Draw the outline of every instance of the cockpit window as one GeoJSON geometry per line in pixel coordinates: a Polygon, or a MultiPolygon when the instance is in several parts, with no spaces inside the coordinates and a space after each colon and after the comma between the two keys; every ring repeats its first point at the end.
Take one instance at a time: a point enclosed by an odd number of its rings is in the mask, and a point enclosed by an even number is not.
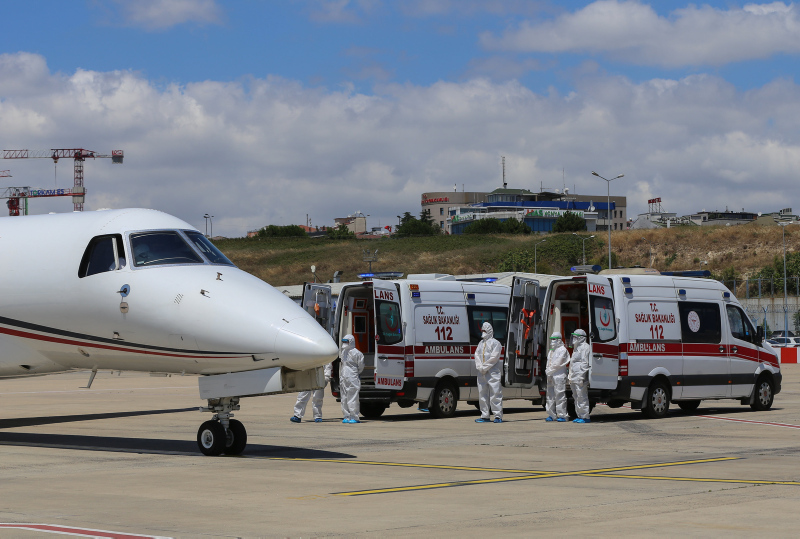
{"type": "Polygon", "coordinates": [[[213,264],[233,265],[234,264],[212,244],[205,236],[198,232],[194,231],[185,231],[186,235],[199,251],[213,264]]]}
{"type": "Polygon", "coordinates": [[[105,272],[117,270],[126,267],[126,259],[121,235],[106,235],[96,237],[91,240],[84,253],[79,269],[79,277],[81,278],[105,272]]]}
{"type": "Polygon", "coordinates": [[[202,264],[203,260],[184,240],[177,231],[155,231],[151,232],[134,233],[130,235],[131,248],[133,252],[134,266],[139,267],[179,264],[202,264]]]}

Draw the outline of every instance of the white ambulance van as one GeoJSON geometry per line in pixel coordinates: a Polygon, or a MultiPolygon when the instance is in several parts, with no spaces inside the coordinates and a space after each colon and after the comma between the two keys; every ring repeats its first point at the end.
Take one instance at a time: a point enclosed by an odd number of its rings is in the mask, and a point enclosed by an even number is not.
{"type": "Polygon", "coordinates": [[[685,411],[695,410],[704,399],[735,399],[757,410],[768,410],[780,389],[782,377],[777,353],[764,341],[763,328],[755,329],[742,307],[730,291],[716,280],[641,274],[600,274],[552,279],[542,292],[537,281],[515,278],[512,293],[506,367],[515,381],[524,383],[536,380],[539,372],[544,372],[547,337],[558,330],[570,346],[569,337],[578,328],[585,329],[592,349],[589,376],[589,395],[592,403],[601,402],[615,408],[630,403],[653,419],[665,416],[672,401],[685,411]]]}
{"type": "MultiPolygon", "coordinates": [[[[365,355],[365,368],[361,376],[360,405],[362,415],[369,418],[379,417],[393,401],[406,408],[422,402],[435,417],[450,417],[455,413],[458,401],[478,401],[477,372],[473,356],[481,334],[480,328],[484,322],[492,323],[495,338],[505,345],[510,294],[509,286],[486,283],[457,281],[452,276],[432,275],[411,275],[401,280],[377,280],[346,284],[339,291],[332,333],[338,343],[344,335],[353,334],[357,347],[365,355]]],[[[503,389],[504,399],[521,398],[541,403],[539,382],[536,377],[503,389]]],[[[338,397],[338,366],[334,365],[333,395],[338,397]]]]}

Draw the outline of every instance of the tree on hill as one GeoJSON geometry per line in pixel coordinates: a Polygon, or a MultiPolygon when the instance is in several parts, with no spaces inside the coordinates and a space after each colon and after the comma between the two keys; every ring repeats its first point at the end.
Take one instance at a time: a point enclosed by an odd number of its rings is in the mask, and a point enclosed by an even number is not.
{"type": "Polygon", "coordinates": [[[531,234],[531,229],[522,221],[511,218],[513,219],[508,219],[502,222],[503,233],[510,234],[531,234]]]}
{"type": "Polygon", "coordinates": [[[269,225],[259,229],[257,236],[262,237],[307,237],[307,233],[300,226],[296,225],[279,226],[275,225],[269,225]]]}
{"type": "Polygon", "coordinates": [[[586,230],[586,224],[585,219],[581,217],[576,213],[568,211],[556,219],[553,228],[553,232],[557,233],[560,232],[574,232],[586,230]]]}
{"type": "MultiPolygon", "coordinates": [[[[768,280],[772,280],[776,290],[783,290],[784,284],[783,278],[784,272],[783,256],[775,256],[772,264],[764,267],[758,272],[749,278],[754,293],[757,291],[757,279],[768,280]]],[[[794,295],[798,295],[796,276],[800,276],[800,252],[786,252],[787,293],[794,295]]]]}
{"type": "Polygon", "coordinates": [[[345,224],[341,223],[338,227],[334,228],[328,228],[327,233],[329,239],[341,240],[342,239],[355,239],[355,233],[349,230],[345,224]]]}
{"type": "Polygon", "coordinates": [[[402,237],[413,236],[424,236],[437,235],[441,233],[441,229],[435,224],[430,216],[429,210],[424,210],[420,215],[420,219],[413,217],[409,212],[405,212],[400,222],[401,223],[396,229],[395,234],[402,237]]]}

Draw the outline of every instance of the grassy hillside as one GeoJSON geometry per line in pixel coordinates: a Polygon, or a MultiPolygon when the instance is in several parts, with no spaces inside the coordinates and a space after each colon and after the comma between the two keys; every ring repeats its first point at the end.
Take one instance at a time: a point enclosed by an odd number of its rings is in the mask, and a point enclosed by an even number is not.
{"type": "MultiPolygon", "coordinates": [[[[463,274],[507,270],[534,271],[534,244],[546,240],[536,248],[538,271],[542,273],[567,274],[571,265],[581,263],[581,241],[570,233],[521,236],[448,236],[370,240],[351,240],[333,241],[325,239],[287,238],[264,239],[246,238],[217,241],[217,245],[236,265],[268,282],[278,285],[297,284],[313,279],[309,267],[316,264],[319,280],[328,281],[335,270],[343,270],[342,281],[357,280],[356,274],[367,270],[368,264],[362,261],[364,249],[378,249],[378,261],[372,265],[374,271],[402,271],[406,273],[440,273],[463,274]]],[[[708,269],[717,275],[733,271],[738,278],[748,276],[773,262],[774,257],[782,255],[781,227],[776,226],[741,225],[726,227],[685,227],[639,231],[612,232],[612,252],[618,266],[640,265],[665,270],[708,269]],[[652,245],[652,265],[649,259],[652,245]]],[[[601,232],[585,242],[587,263],[607,265],[607,233],[601,232]]],[[[787,253],[793,251],[800,245],[800,227],[788,226],[786,232],[787,253]]]]}

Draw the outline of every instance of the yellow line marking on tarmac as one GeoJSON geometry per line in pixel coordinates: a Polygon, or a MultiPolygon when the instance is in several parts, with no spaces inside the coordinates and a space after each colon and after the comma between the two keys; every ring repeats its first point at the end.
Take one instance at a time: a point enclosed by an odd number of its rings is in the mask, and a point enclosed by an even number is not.
{"type": "Polygon", "coordinates": [[[450,487],[492,483],[496,483],[537,479],[594,474],[601,476],[603,472],[611,472],[627,470],[656,468],[661,467],[729,461],[739,459],[739,457],[724,457],[718,458],[651,464],[589,470],[565,472],[547,472],[536,475],[529,475],[512,477],[474,480],[449,482],[443,483],[402,487],[333,493],[338,496],[352,496],[422,490],[450,487]]]}
{"type": "Polygon", "coordinates": [[[622,478],[625,479],[645,479],[654,480],[677,481],[707,482],[726,483],[750,484],[771,485],[785,485],[800,486],[800,482],[796,481],[779,481],[757,480],[731,479],[707,478],[692,478],[676,477],[633,475],[611,474],[597,473],[599,474],[584,474],[585,476],[594,477],[622,478]]]}
{"type": "Polygon", "coordinates": [[[515,473],[532,474],[546,474],[553,473],[548,471],[526,470],[476,467],[437,465],[406,463],[381,462],[377,461],[360,461],[344,459],[325,459],[303,458],[277,457],[250,457],[253,458],[266,458],[270,460],[300,461],[311,462],[342,463],[350,464],[398,467],[427,468],[438,469],[487,472],[515,473]]]}

